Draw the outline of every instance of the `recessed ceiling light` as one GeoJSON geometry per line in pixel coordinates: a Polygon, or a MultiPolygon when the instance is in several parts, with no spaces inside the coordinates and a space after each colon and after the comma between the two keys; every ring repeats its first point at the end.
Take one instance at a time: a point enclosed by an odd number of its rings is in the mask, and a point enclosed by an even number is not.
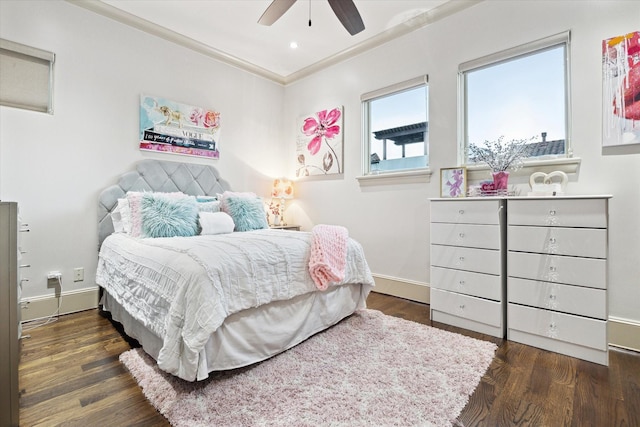
{"type": "Polygon", "coordinates": [[[289,46],[290,46],[291,49],[296,49],[298,46],[297,42],[293,41],[292,41],[289,46]]]}

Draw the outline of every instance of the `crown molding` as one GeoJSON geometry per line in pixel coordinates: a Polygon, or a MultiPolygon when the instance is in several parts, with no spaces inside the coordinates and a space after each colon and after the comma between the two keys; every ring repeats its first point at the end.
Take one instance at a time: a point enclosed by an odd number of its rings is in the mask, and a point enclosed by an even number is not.
{"type": "Polygon", "coordinates": [[[282,85],[288,85],[338,63],[375,48],[383,44],[478,4],[485,0],[450,0],[426,12],[420,14],[411,19],[393,27],[350,48],[342,51],[286,76],[281,75],[212,47],[136,16],[98,0],[66,0],[67,2],[147,33],[192,50],[219,61],[282,85]]]}

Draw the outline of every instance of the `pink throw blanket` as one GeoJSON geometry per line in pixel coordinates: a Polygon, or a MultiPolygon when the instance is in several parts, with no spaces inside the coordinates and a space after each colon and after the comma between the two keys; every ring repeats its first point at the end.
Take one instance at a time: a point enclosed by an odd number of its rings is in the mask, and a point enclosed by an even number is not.
{"type": "Polygon", "coordinates": [[[346,228],[341,226],[324,225],[320,224],[313,227],[312,232],[312,243],[309,264],[309,272],[316,286],[320,290],[326,290],[331,283],[338,283],[344,280],[345,275],[348,237],[348,232],[346,228]]]}

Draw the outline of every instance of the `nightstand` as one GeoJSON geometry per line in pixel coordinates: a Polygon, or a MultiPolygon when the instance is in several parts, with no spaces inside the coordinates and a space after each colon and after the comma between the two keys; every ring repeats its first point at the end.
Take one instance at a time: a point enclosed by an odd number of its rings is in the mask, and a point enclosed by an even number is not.
{"type": "Polygon", "coordinates": [[[272,229],[290,230],[295,231],[300,231],[300,226],[298,225],[288,224],[290,225],[270,225],[269,228],[272,229]]]}

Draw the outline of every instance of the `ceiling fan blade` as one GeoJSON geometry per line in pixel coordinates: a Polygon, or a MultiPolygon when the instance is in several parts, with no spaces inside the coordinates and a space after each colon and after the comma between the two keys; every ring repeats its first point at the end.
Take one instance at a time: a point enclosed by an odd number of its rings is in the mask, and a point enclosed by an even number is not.
{"type": "Polygon", "coordinates": [[[275,22],[297,1],[295,0],[274,0],[268,7],[260,18],[259,17],[258,23],[267,26],[271,25],[275,22]]]}
{"type": "Polygon", "coordinates": [[[352,0],[328,0],[329,3],[335,14],[348,32],[352,35],[354,35],[364,30],[365,27],[361,17],[355,5],[352,0]]]}

